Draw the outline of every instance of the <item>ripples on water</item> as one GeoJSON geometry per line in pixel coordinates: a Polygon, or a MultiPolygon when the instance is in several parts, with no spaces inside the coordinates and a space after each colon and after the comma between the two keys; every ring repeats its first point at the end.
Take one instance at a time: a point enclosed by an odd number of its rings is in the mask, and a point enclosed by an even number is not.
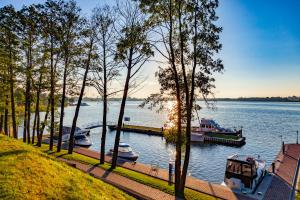
{"type": "MultiPolygon", "coordinates": [[[[201,179],[217,183],[221,183],[223,180],[227,156],[237,153],[242,154],[261,155],[262,158],[266,159],[268,165],[270,165],[280,149],[281,142],[280,135],[283,135],[283,140],[289,143],[296,141],[296,130],[300,130],[300,103],[246,102],[216,102],[217,109],[213,110],[205,108],[199,112],[200,117],[211,118],[215,119],[221,126],[228,127],[238,127],[243,126],[243,132],[246,137],[246,145],[240,148],[211,144],[192,144],[191,157],[189,168],[189,172],[194,176],[201,179]]],[[[149,164],[152,162],[159,162],[161,167],[167,168],[170,152],[175,148],[171,145],[167,145],[163,138],[134,133],[121,133],[121,141],[129,143],[140,155],[138,162],[149,164]]],[[[125,116],[129,116],[132,124],[161,127],[165,122],[167,118],[166,113],[159,114],[153,111],[136,107],[142,102],[136,102],[132,101],[127,103],[126,107],[125,116]]],[[[102,121],[102,103],[88,102],[89,106],[85,107],[81,107],[78,123],[79,126],[93,122],[102,121]]],[[[108,121],[116,121],[119,113],[119,108],[120,102],[111,102],[109,106],[108,121]]],[[[100,147],[101,128],[97,128],[92,131],[91,135],[94,145],[90,148],[99,151],[100,147]]],[[[67,107],[65,114],[65,121],[67,125],[71,124],[72,119],[75,107],[67,107]]],[[[106,149],[113,148],[115,133],[110,131],[107,136],[107,142],[106,149]]],[[[205,107],[202,101],[199,104],[205,107]]]]}

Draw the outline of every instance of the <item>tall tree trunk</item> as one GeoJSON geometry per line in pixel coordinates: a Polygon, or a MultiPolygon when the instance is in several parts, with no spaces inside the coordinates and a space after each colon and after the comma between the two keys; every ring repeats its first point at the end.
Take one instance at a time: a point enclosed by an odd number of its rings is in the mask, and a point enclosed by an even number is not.
{"type": "Polygon", "coordinates": [[[26,143],[27,139],[27,132],[26,134],[27,128],[26,129],[27,123],[27,103],[25,102],[24,114],[23,129],[23,142],[26,143]]]}
{"type": "Polygon", "coordinates": [[[128,94],[129,84],[131,73],[133,50],[133,48],[131,48],[129,54],[129,59],[128,61],[127,74],[124,89],[121,105],[120,110],[117,127],[115,139],[113,155],[111,169],[113,169],[116,167],[117,163],[118,151],[120,139],[121,130],[124,114],[126,102],[127,96],[128,94]]]}
{"type": "Polygon", "coordinates": [[[9,107],[8,102],[9,97],[10,96],[6,95],[5,107],[4,122],[4,131],[5,135],[9,135],[8,132],[8,105],[9,107]]]}
{"type": "Polygon", "coordinates": [[[30,140],[30,130],[31,122],[30,124],[31,118],[31,79],[32,61],[32,37],[33,36],[29,35],[29,39],[28,54],[28,65],[26,71],[26,95],[27,113],[27,124],[26,122],[27,141],[28,145],[31,141],[30,140]]]}
{"type": "MultiPolygon", "coordinates": [[[[31,100],[30,95],[30,87],[29,85],[28,95],[26,99],[27,105],[27,121],[26,125],[27,141],[28,145],[31,141],[30,140],[30,126],[31,124],[30,125],[31,118],[30,120],[31,116],[31,107],[30,98],[31,100]]],[[[30,83],[29,84],[30,86],[30,83]]]]}
{"type": "MultiPolygon", "coordinates": [[[[39,110],[40,102],[41,85],[42,83],[43,73],[41,70],[39,78],[37,91],[36,96],[36,101],[35,118],[33,130],[35,129],[36,126],[37,136],[37,140],[39,140],[40,130],[40,108],[39,110]]],[[[34,144],[34,131],[33,131],[33,135],[32,144],[34,144]]],[[[44,68],[44,65],[43,66],[44,68]]]]}
{"type": "Polygon", "coordinates": [[[67,71],[68,67],[68,50],[66,50],[65,53],[65,63],[63,79],[63,89],[61,105],[60,119],[59,130],[59,134],[57,148],[57,152],[59,152],[61,151],[63,128],[64,111],[65,102],[66,88],[67,71]]]}
{"type": "Polygon", "coordinates": [[[187,111],[187,115],[186,136],[186,148],[187,148],[185,152],[184,165],[181,174],[179,190],[179,192],[183,197],[184,195],[184,191],[186,178],[189,161],[190,151],[190,145],[191,119],[191,115],[190,96],[189,92],[190,94],[187,78],[184,60],[184,43],[183,39],[182,22],[182,6],[181,1],[179,1],[178,6],[178,21],[179,25],[180,45],[180,59],[183,75],[184,82],[184,86],[185,102],[187,111]]]}
{"type": "Polygon", "coordinates": [[[37,114],[37,122],[36,126],[37,138],[41,137],[40,136],[40,112],[39,107],[38,105],[37,114]]]}
{"type": "Polygon", "coordinates": [[[106,69],[107,71],[106,60],[106,48],[105,39],[103,35],[103,72],[104,79],[103,90],[103,117],[102,124],[103,122],[102,131],[101,143],[100,160],[100,164],[104,164],[105,160],[105,145],[106,141],[107,123],[107,74],[106,69]]]}
{"type": "Polygon", "coordinates": [[[173,11],[172,0],[169,0],[169,21],[170,25],[169,36],[169,43],[171,58],[170,63],[171,61],[171,66],[174,74],[174,78],[176,90],[177,113],[177,129],[176,148],[175,169],[175,195],[177,196],[181,196],[181,194],[179,190],[180,185],[181,171],[181,155],[182,135],[182,128],[181,124],[182,120],[181,96],[180,90],[179,79],[177,70],[176,65],[175,53],[173,45],[173,11]]]}
{"type": "Polygon", "coordinates": [[[51,105],[50,101],[51,101],[49,97],[48,100],[47,107],[43,123],[39,134],[38,141],[38,146],[41,147],[43,133],[44,131],[44,129],[46,125],[49,113],[50,107],[50,103],[51,105]]]}
{"type": "Polygon", "coordinates": [[[2,113],[1,112],[0,119],[0,133],[4,132],[3,131],[3,123],[4,117],[2,113]]]}
{"type": "MultiPolygon", "coordinates": [[[[196,50],[197,52],[197,33],[198,35],[197,29],[197,25],[196,10],[195,10],[194,17],[194,35],[193,46],[194,50],[193,63],[193,67],[191,81],[191,90],[189,91],[186,86],[186,94],[187,112],[187,116],[186,137],[186,144],[185,149],[186,147],[185,156],[181,179],[181,184],[180,189],[184,194],[184,190],[188,168],[190,156],[191,135],[191,129],[192,113],[194,102],[195,79],[195,74],[197,63],[196,50]],[[190,98],[188,95],[190,91],[190,98]]],[[[198,7],[198,1],[196,1],[196,5],[195,9],[198,7]]]]}
{"type": "Polygon", "coordinates": [[[10,89],[11,105],[12,121],[13,131],[13,135],[17,140],[18,136],[16,124],[16,117],[15,108],[14,91],[14,79],[13,66],[13,62],[12,51],[10,48],[10,63],[9,67],[10,81],[10,89]]]}
{"type": "Polygon", "coordinates": [[[51,71],[51,75],[50,80],[51,78],[50,98],[51,112],[50,129],[50,137],[49,150],[52,151],[53,149],[53,141],[54,131],[55,109],[54,90],[55,90],[54,79],[55,75],[54,74],[53,56],[54,52],[53,54],[54,49],[53,45],[54,45],[53,37],[51,37],[51,51],[50,55],[51,59],[50,63],[51,71]]]}
{"type": "Polygon", "coordinates": [[[87,60],[86,67],[84,75],[81,89],[78,101],[76,107],[75,113],[74,116],[71,130],[69,144],[68,153],[71,154],[73,153],[74,141],[74,137],[77,121],[79,113],[80,107],[84,93],[86,82],[87,77],[90,65],[91,58],[92,54],[93,46],[93,38],[90,39],[89,49],[88,58],[87,60]]]}
{"type": "Polygon", "coordinates": [[[37,113],[35,108],[34,119],[32,130],[32,139],[31,143],[34,144],[35,140],[36,125],[37,117],[37,113]]]}

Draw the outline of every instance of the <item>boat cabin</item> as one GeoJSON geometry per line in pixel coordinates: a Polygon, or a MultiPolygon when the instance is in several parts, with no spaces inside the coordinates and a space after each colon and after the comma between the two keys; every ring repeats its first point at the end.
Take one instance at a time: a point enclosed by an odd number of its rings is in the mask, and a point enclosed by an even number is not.
{"type": "Polygon", "coordinates": [[[220,128],[220,126],[213,120],[212,119],[208,119],[202,118],[201,120],[200,127],[201,129],[209,131],[212,131],[220,128]]]}
{"type": "Polygon", "coordinates": [[[228,156],[226,168],[225,177],[224,182],[225,180],[226,185],[233,189],[245,189],[254,190],[262,177],[264,176],[264,172],[265,162],[263,161],[257,161],[254,157],[243,155],[233,155],[229,157],[228,156]],[[258,162],[262,162],[261,164],[258,162]]]}

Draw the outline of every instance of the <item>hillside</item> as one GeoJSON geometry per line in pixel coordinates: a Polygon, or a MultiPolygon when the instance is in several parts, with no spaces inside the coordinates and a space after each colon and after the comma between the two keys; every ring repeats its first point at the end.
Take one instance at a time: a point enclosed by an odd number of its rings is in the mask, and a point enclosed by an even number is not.
{"type": "Polygon", "coordinates": [[[0,135],[0,199],[86,199],[133,199],[123,192],[101,181],[79,171],[61,162],[57,161],[36,149],[19,141],[0,135]]]}

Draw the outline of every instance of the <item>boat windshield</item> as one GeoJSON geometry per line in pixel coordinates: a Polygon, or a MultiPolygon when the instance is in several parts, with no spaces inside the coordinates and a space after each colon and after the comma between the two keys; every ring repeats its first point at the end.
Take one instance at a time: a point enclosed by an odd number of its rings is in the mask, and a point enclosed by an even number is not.
{"type": "Polygon", "coordinates": [[[118,150],[120,152],[131,152],[132,150],[132,148],[130,147],[119,147],[118,150]]]}
{"type": "Polygon", "coordinates": [[[236,174],[242,175],[244,176],[251,177],[256,175],[256,167],[254,163],[253,165],[251,164],[238,162],[236,161],[228,160],[226,168],[226,171],[229,172],[236,174]]]}

